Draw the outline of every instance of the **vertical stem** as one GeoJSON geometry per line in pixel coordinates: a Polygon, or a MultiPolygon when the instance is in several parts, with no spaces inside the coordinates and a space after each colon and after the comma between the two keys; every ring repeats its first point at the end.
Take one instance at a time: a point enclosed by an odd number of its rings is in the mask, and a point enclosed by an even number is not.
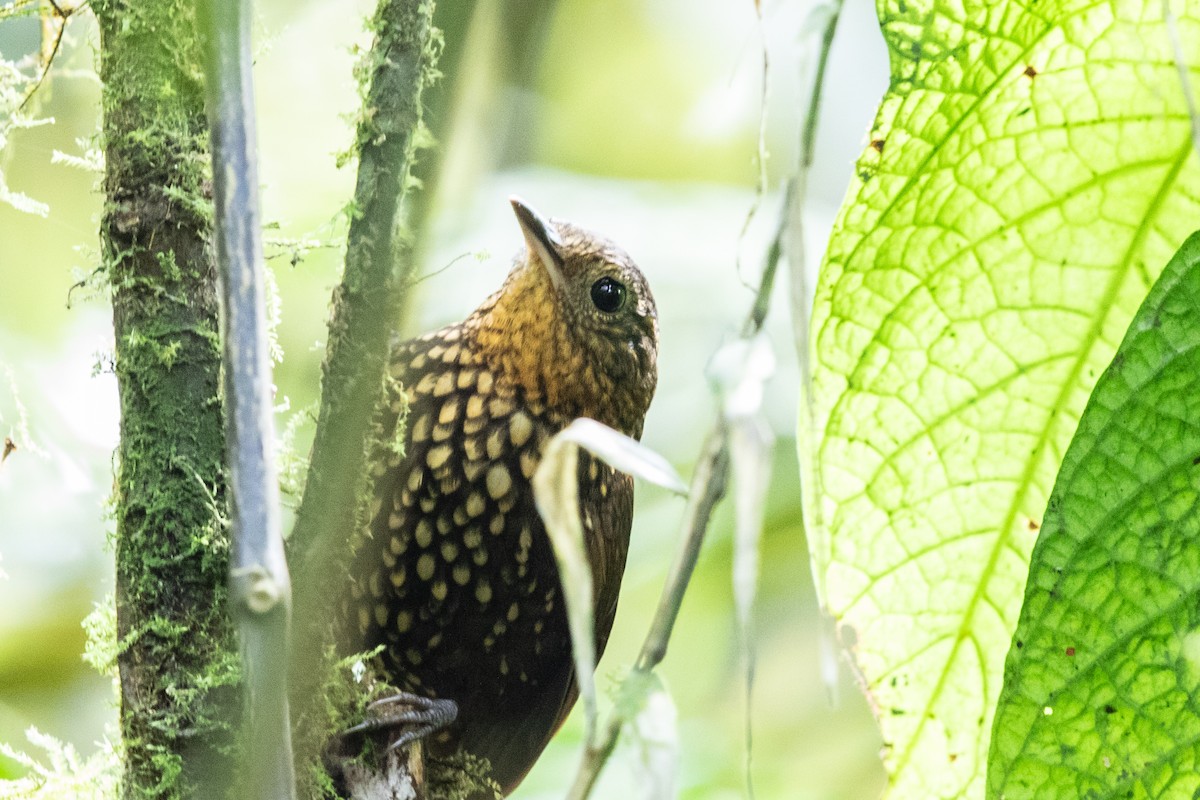
{"type": "Polygon", "coordinates": [[[297,721],[296,764],[311,764],[329,731],[323,729],[324,705],[320,696],[331,611],[330,590],[345,578],[345,559],[365,501],[367,456],[372,436],[372,419],[382,396],[390,333],[397,321],[401,287],[413,268],[409,245],[401,230],[402,206],[422,118],[421,92],[432,76],[436,52],[432,39],[433,3],[429,0],[381,0],[372,23],[377,36],[361,72],[369,86],[357,133],[359,166],[343,276],[333,295],[317,427],[304,491],[289,544],[296,584],[291,696],[297,721]]]}
{"type": "Polygon", "coordinates": [[[229,583],[241,640],[248,702],[243,772],[249,797],[291,800],[295,795],[287,693],[288,629],[290,621],[291,589],[280,530],[278,481],[274,457],[271,368],[268,351],[256,147],[256,133],[250,49],[250,3],[246,0],[201,0],[202,26],[206,34],[206,65],[216,219],[217,256],[224,307],[223,339],[225,360],[226,444],[231,483],[233,552],[229,583]]]}
{"type": "Polygon", "coordinates": [[[238,678],[231,630],[224,605],[229,543],[226,526],[216,278],[209,248],[210,213],[200,45],[191,4],[182,0],[95,0],[91,5],[99,23],[104,137],[106,150],[105,205],[100,230],[104,264],[112,289],[115,360],[121,404],[121,437],[116,474],[116,592],[121,700],[120,725],[124,748],[123,797],[217,797],[233,770],[229,715],[238,708],[238,678]]]}

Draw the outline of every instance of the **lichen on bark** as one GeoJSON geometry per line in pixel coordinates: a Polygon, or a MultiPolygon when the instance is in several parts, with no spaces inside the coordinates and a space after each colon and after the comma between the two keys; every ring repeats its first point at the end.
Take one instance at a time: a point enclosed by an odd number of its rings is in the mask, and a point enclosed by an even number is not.
{"type": "Polygon", "coordinates": [[[116,592],[121,700],[120,721],[125,757],[122,797],[218,797],[233,770],[232,739],[240,702],[236,646],[225,608],[229,540],[225,517],[224,440],[219,392],[220,356],[216,278],[210,243],[211,216],[201,51],[192,5],[180,0],[97,0],[91,4],[100,25],[100,75],[103,82],[103,134],[106,158],[105,203],[101,229],[104,269],[111,287],[121,414],[116,483],[116,592]]]}

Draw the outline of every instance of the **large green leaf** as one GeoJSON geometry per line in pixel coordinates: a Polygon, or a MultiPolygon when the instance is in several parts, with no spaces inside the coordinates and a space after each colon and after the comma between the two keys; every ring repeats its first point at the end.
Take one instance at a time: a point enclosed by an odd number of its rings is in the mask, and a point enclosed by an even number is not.
{"type": "MultiPolygon", "coordinates": [[[[988,0],[885,0],[880,9],[894,76],[831,241],[819,283],[813,322],[813,416],[801,426],[816,433],[805,468],[814,561],[823,602],[853,642],[854,657],[881,723],[892,797],[982,797],[989,735],[1007,648],[1015,628],[1031,551],[1055,474],[1092,387],[1161,267],[1200,220],[1200,168],[1192,150],[1183,92],[1159,0],[992,2],[988,0]]],[[[1179,38],[1195,79],[1200,78],[1200,8],[1173,0],[1179,38]]]]}
{"type": "Polygon", "coordinates": [[[994,729],[988,794],[1008,798],[1195,797],[1200,790],[1200,378],[1200,236],[1192,236],[1168,266],[1136,316],[1109,369],[1101,376],[1063,461],[1033,556],[1024,606],[1008,661],[994,729]]]}

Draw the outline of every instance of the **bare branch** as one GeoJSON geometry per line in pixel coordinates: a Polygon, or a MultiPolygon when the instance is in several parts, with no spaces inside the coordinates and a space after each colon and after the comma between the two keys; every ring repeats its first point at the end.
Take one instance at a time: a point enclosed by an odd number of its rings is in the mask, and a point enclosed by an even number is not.
{"type": "MultiPolygon", "coordinates": [[[[401,229],[403,206],[421,120],[421,91],[433,76],[434,47],[431,40],[433,4],[427,0],[381,0],[372,23],[377,36],[362,70],[367,92],[357,131],[358,176],[342,280],[334,290],[316,433],[305,488],[288,548],[296,578],[292,695],[297,720],[320,717],[319,689],[324,673],[322,661],[329,639],[328,588],[344,571],[347,542],[357,525],[366,490],[365,477],[373,415],[382,395],[389,336],[398,319],[402,291],[414,264],[401,229]]],[[[310,763],[321,743],[297,734],[297,763],[310,763]]]]}
{"type": "Polygon", "coordinates": [[[256,151],[256,135],[250,49],[250,4],[241,0],[206,0],[200,4],[206,36],[207,94],[212,147],[218,273],[224,302],[223,337],[227,461],[230,472],[233,546],[229,580],[241,641],[248,704],[246,748],[242,763],[249,796],[290,800],[295,797],[286,679],[291,590],[280,530],[278,481],[274,457],[271,368],[268,345],[256,151]]]}

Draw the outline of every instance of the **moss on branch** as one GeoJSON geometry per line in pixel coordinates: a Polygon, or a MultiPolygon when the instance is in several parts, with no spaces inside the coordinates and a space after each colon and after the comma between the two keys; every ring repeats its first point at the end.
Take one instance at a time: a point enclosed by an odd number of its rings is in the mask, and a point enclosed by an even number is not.
{"type": "Polygon", "coordinates": [[[220,354],[216,281],[210,246],[211,207],[200,48],[192,5],[181,0],[96,0],[92,3],[101,31],[100,72],[104,84],[105,204],[101,228],[104,269],[111,286],[122,421],[116,482],[117,611],[121,697],[120,719],[126,763],[121,795],[125,798],[214,796],[211,777],[232,774],[231,713],[237,713],[239,676],[233,636],[224,608],[229,541],[225,517],[224,440],[219,393],[220,354]]]}

